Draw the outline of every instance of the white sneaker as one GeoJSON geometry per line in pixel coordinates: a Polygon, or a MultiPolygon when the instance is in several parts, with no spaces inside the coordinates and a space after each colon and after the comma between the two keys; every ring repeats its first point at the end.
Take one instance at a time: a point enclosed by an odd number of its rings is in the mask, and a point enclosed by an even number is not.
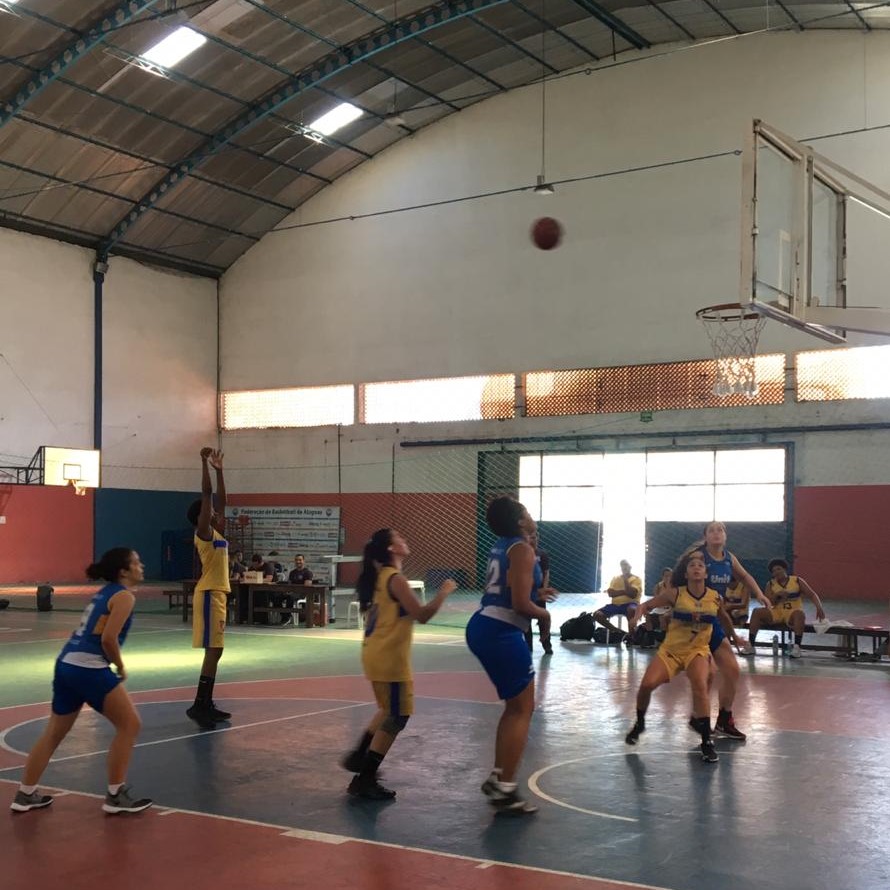
{"type": "Polygon", "coordinates": [[[755,649],[749,640],[742,639],[740,643],[739,648],[740,654],[747,656],[753,656],[755,653],[755,649]]]}
{"type": "Polygon", "coordinates": [[[802,658],[802,653],[800,645],[794,644],[791,648],[789,655],[792,658],[802,658]]]}

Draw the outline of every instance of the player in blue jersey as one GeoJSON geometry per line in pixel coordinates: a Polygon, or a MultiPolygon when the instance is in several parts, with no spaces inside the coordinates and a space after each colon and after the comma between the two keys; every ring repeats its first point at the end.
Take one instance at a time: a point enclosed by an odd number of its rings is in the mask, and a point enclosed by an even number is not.
{"type": "MultiPolygon", "coordinates": [[[[737,636],[731,621],[723,610],[711,636],[710,648],[718,673],[718,716],[714,729],[715,735],[743,742],[747,736],[735,726],[732,709],[740,674],[739,665],[730,645],[730,639],[740,651],[745,652],[751,645],[737,636]]],[[[725,525],[717,520],[705,525],[704,539],[691,549],[698,549],[702,546],[707,568],[707,586],[717,591],[722,601],[729,586],[735,581],[744,583],[760,602],[767,600],[757,583],[733,554],[726,549],[727,535],[725,525]]]]}
{"type": "Polygon", "coordinates": [[[136,551],[121,547],[107,551],[97,563],[91,564],[85,572],[89,578],[108,582],[93,597],[84,612],[80,624],[60,652],[55,665],[51,714],[46,728],[28,756],[20,786],[11,805],[12,811],[21,812],[48,806],[53,802],[52,796],[39,793],[37,784],[56,749],[74,725],[85,702],[111,721],[116,731],[107,758],[108,788],[102,808],[106,813],[136,813],[152,805],[151,799],[135,799],[125,781],[127,769],[141,721],[123,684],[127,676],[121,650],[131,625],[135,598],[131,589],[143,579],[144,567],[136,551]]]}
{"type": "Polygon", "coordinates": [[[497,811],[518,814],[535,812],[536,808],[528,804],[517,793],[516,773],[526,744],[535,701],[534,672],[530,652],[524,637],[532,619],[537,619],[542,637],[549,637],[551,616],[537,601],[552,601],[556,594],[549,588],[539,589],[543,575],[530,542],[536,531],[535,524],[523,505],[511,497],[498,497],[487,508],[487,524],[498,538],[490,552],[481,607],[471,618],[465,631],[469,648],[479,660],[505,704],[496,733],[494,768],[481,788],[497,811]]]}

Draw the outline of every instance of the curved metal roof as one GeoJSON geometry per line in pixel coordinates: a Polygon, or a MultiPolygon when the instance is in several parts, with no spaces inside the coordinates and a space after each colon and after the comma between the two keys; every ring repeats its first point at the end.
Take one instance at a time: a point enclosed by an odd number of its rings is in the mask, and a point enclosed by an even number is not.
{"type": "Polygon", "coordinates": [[[0,224],[89,246],[104,254],[122,254],[215,277],[302,203],[344,173],[422,127],[495,94],[620,54],[624,57],[661,43],[688,42],[778,28],[872,29],[885,27],[887,3],[854,4],[845,0],[773,0],[771,7],[751,0],[375,0],[124,0],[58,0],[49,7],[37,0],[0,0],[0,62],[3,71],[0,113],[0,224]],[[205,36],[206,44],[172,68],[147,70],[141,54],[183,24],[205,36]],[[363,117],[322,141],[307,138],[304,126],[344,100],[359,106],[363,117]]]}

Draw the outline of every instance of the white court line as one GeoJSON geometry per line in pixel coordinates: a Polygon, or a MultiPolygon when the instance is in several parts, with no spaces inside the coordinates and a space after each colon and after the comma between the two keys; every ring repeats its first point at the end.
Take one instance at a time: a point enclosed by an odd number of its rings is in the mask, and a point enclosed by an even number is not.
{"type": "MultiPolygon", "coordinates": [[[[60,632],[66,634],[66,636],[33,640],[25,640],[5,642],[3,646],[20,645],[26,645],[51,642],[56,644],[66,642],[70,634],[68,630],[60,628],[60,632]]],[[[170,633],[171,629],[157,629],[155,630],[145,630],[133,631],[128,634],[128,639],[138,636],[165,633],[170,633]]]]}
{"type": "MultiPolygon", "coordinates": [[[[337,675],[308,675],[296,677],[291,676],[276,678],[254,679],[233,679],[217,682],[215,690],[223,690],[228,686],[245,683],[253,684],[312,681],[332,679],[365,679],[364,674],[354,673],[337,675]]],[[[195,683],[181,686],[152,688],[140,690],[129,689],[130,697],[159,692],[171,692],[185,690],[195,690],[195,683]]],[[[482,670],[464,670],[442,671],[414,671],[414,677],[460,674],[480,674],[482,670]]],[[[0,706],[0,711],[51,704],[51,700],[4,706],[0,706]]],[[[137,705],[151,703],[142,701],[133,701],[137,705]]]]}
{"type": "MultiPolygon", "coordinates": [[[[583,874],[515,863],[498,861],[426,848],[347,836],[328,834],[323,843],[351,843],[424,854],[473,863],[480,867],[502,866],[507,869],[516,869],[527,872],[565,877],[594,882],[606,883],[638,890],[676,890],[668,887],[621,880],[617,878],[583,874]]],[[[317,832],[248,819],[177,808],[164,808],[163,816],[178,813],[216,820],[279,830],[283,836],[309,840],[318,840],[317,832]]],[[[103,798],[105,796],[45,786],[41,786],[44,790],[54,793],[66,792],[92,798],[103,798]]],[[[19,785],[16,780],[0,778],[0,783],[19,785]]]]}
{"type": "MultiPolygon", "coordinates": [[[[255,726],[295,719],[305,716],[313,716],[363,706],[375,706],[375,701],[359,701],[341,700],[351,702],[341,708],[336,708],[251,723],[196,733],[148,742],[136,743],[134,747],[144,747],[193,737],[197,735],[204,736],[219,732],[250,728],[255,726]]],[[[40,716],[13,725],[0,732],[0,748],[12,754],[27,757],[27,753],[14,748],[6,742],[7,735],[17,729],[44,718],[40,716]]],[[[228,697],[219,701],[317,701],[325,699],[311,699],[299,697],[228,697]]],[[[435,701],[452,702],[486,705],[500,705],[502,702],[486,702],[478,700],[456,699],[442,697],[418,695],[415,699],[427,699],[435,701]]],[[[91,752],[51,759],[53,763],[106,753],[108,749],[100,751],[91,752]]],[[[174,699],[144,702],[134,702],[135,705],[174,704],[187,704],[187,699],[174,699]]],[[[0,773],[21,768],[21,766],[13,766],[0,769],[0,773]]]]}
{"type": "MultiPolygon", "coordinates": [[[[136,743],[133,748],[148,747],[198,737],[206,737],[220,733],[246,729],[308,717],[373,705],[375,702],[352,702],[342,706],[260,721],[198,732],[194,731],[186,734],[169,738],[136,743]]],[[[6,742],[7,735],[16,729],[43,718],[39,717],[30,719],[9,727],[0,734],[0,748],[15,755],[26,757],[28,753],[14,748],[6,742]]],[[[51,759],[52,764],[106,754],[108,749],[95,750],[51,759]]],[[[253,697],[249,699],[227,699],[234,701],[242,700],[255,701],[263,700],[276,701],[319,701],[315,699],[293,698],[269,698],[265,699],[253,697]]],[[[144,704],[179,704],[188,703],[181,700],[171,700],[167,701],[152,702],[144,704]]],[[[0,769],[3,772],[22,768],[20,765],[0,769]]]]}
{"type": "Polygon", "coordinates": [[[33,628],[16,628],[0,627],[0,632],[9,633],[21,633],[30,632],[33,628]]]}

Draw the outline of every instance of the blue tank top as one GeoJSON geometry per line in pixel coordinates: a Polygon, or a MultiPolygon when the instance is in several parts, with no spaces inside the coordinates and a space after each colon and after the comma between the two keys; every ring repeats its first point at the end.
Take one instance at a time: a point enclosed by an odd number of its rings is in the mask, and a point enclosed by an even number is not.
{"type": "MultiPolygon", "coordinates": [[[[517,543],[526,542],[524,537],[503,537],[497,539],[490,552],[486,575],[485,589],[481,601],[482,607],[493,606],[512,610],[512,592],[508,585],[507,578],[509,563],[508,551],[517,543]]],[[[538,558],[536,559],[533,572],[533,584],[531,594],[532,601],[537,602],[538,589],[542,583],[543,575],[538,558]]]]}
{"type": "Polygon", "coordinates": [[[703,552],[708,575],[706,583],[707,587],[717,591],[721,598],[724,599],[727,588],[732,582],[733,576],[732,555],[728,550],[724,550],[723,558],[719,559],[711,555],[705,548],[703,552]]]}
{"type": "MultiPolygon", "coordinates": [[[[101,642],[101,636],[110,614],[109,601],[115,594],[126,589],[123,585],[108,583],[96,593],[84,611],[80,625],[72,634],[60,653],[59,660],[66,663],[87,667],[106,667],[109,663],[101,642]]],[[[118,636],[118,645],[123,646],[132,622],[132,613],[125,622],[118,636]]]]}

